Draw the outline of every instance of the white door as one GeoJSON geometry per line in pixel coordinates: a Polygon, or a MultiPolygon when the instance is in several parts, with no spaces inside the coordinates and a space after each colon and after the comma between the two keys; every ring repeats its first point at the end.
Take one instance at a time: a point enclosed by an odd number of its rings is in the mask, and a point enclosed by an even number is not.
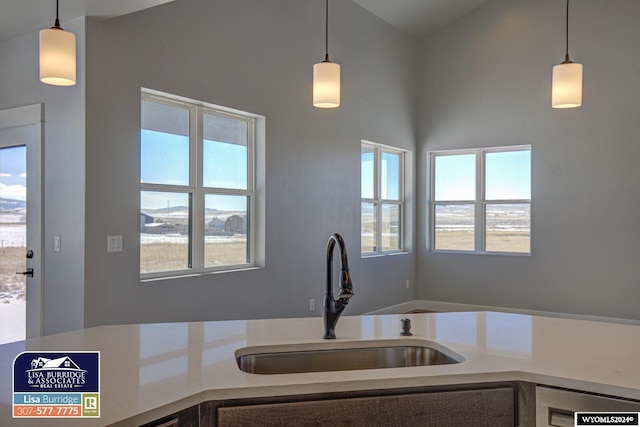
{"type": "Polygon", "coordinates": [[[4,110],[0,110],[0,344],[41,336],[42,332],[42,199],[41,193],[42,167],[41,157],[42,145],[42,104],[4,110]]]}

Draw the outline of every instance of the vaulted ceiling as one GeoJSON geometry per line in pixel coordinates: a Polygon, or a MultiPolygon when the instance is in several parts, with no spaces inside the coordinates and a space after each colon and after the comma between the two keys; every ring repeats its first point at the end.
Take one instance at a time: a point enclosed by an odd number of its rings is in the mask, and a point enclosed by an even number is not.
{"type": "MultiPolygon", "coordinates": [[[[353,0],[389,23],[404,31],[418,37],[429,33],[452,21],[476,8],[489,0],[353,0]]],[[[2,0],[0,7],[0,42],[52,26],[55,18],[55,0],[2,0]]],[[[174,0],[60,0],[60,19],[64,22],[83,16],[104,20],[162,4],[174,0]]]]}
{"type": "Polygon", "coordinates": [[[483,4],[489,0],[354,0],[354,1],[389,23],[417,37],[428,34],[449,23],[483,4]]]}
{"type": "MultiPolygon", "coordinates": [[[[0,9],[0,42],[16,37],[38,31],[41,29],[53,26],[55,20],[56,6],[56,0],[1,0],[0,9]]],[[[60,0],[60,9],[59,14],[61,22],[68,21],[83,16],[88,16],[98,19],[104,20],[168,2],[174,0],[60,0]]]]}

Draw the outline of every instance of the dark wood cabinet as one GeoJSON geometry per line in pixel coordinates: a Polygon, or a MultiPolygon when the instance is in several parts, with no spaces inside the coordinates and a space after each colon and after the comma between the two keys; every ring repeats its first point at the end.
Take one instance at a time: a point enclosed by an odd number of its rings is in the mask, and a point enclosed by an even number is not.
{"type": "Polygon", "coordinates": [[[427,427],[496,427],[533,426],[535,421],[522,421],[531,405],[528,396],[532,393],[524,393],[523,383],[511,382],[494,383],[357,391],[226,400],[207,401],[140,427],[239,427],[300,426],[337,427],[342,426],[357,427],[361,426],[408,427],[414,426],[427,427]]]}
{"type": "Polygon", "coordinates": [[[171,415],[144,425],[140,427],[199,427],[200,421],[199,406],[193,406],[171,415]]]}
{"type": "Polygon", "coordinates": [[[386,426],[457,427],[461,426],[494,427],[512,427],[516,424],[515,395],[512,387],[478,390],[465,390],[418,393],[382,396],[276,403],[223,407],[217,409],[217,423],[218,427],[287,426],[386,426]]]}

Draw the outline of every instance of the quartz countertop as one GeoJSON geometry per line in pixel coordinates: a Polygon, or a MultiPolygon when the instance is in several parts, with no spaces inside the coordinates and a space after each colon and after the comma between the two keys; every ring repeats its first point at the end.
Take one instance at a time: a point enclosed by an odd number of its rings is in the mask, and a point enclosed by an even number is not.
{"type": "Polygon", "coordinates": [[[457,364],[403,368],[273,375],[257,375],[240,371],[235,360],[235,351],[244,347],[303,344],[322,345],[323,318],[279,319],[103,326],[43,337],[0,346],[0,425],[39,426],[66,426],[139,425],[205,401],[214,400],[330,392],[520,380],[640,400],[640,326],[492,312],[458,312],[399,315],[343,316],[336,327],[337,339],[331,345],[346,346],[355,341],[396,340],[400,343],[435,342],[463,356],[465,360],[457,364]],[[21,351],[101,351],[101,417],[97,419],[12,419],[12,361],[21,351]],[[399,334],[401,318],[411,318],[413,337],[404,337],[399,334]]]}

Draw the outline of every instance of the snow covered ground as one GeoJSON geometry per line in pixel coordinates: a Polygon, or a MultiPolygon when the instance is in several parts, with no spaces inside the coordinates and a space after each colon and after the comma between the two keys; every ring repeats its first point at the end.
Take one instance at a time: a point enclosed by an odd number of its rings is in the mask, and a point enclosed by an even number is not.
{"type": "Polygon", "coordinates": [[[0,247],[26,247],[26,224],[22,223],[0,223],[0,247]]]}
{"type": "Polygon", "coordinates": [[[9,303],[5,303],[6,299],[0,298],[0,344],[23,340],[25,339],[25,317],[26,304],[24,300],[18,300],[14,299],[9,303]]]}
{"type": "MultiPolygon", "coordinates": [[[[25,315],[26,305],[24,297],[24,290],[13,290],[0,291],[0,344],[17,341],[25,339],[25,315]]],[[[0,248],[21,248],[26,246],[26,226],[23,215],[14,213],[10,211],[2,211],[0,214],[0,248]]],[[[2,275],[3,267],[9,270],[11,275],[15,276],[14,267],[10,262],[8,266],[6,260],[0,259],[0,280],[3,280],[2,275]]],[[[0,285],[0,290],[4,287],[0,285]]]]}
{"type": "MultiPolygon", "coordinates": [[[[141,233],[141,244],[164,243],[175,243],[188,244],[188,236],[176,234],[151,234],[141,233]]],[[[231,236],[205,236],[205,243],[229,243],[246,241],[246,235],[235,235],[231,236]]]]}

